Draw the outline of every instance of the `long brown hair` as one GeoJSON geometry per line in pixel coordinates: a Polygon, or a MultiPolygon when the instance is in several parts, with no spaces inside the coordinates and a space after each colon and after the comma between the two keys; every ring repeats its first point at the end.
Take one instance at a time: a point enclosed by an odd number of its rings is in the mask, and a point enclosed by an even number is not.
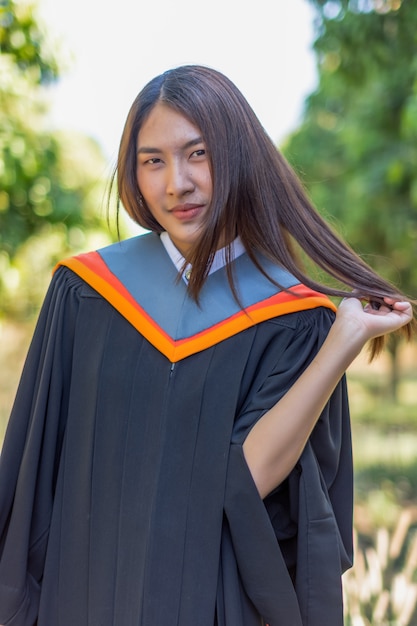
{"type": "MultiPolygon", "coordinates": [[[[144,228],[157,232],[163,231],[160,224],[154,219],[141,195],[136,178],[136,153],[138,133],[150,112],[157,102],[163,102],[182,114],[199,129],[209,152],[213,185],[213,194],[203,233],[187,258],[193,267],[188,291],[197,300],[222,236],[229,242],[239,235],[251,260],[262,271],[258,255],[262,254],[281,265],[305,284],[328,295],[344,297],[353,294],[366,300],[381,302],[384,296],[404,297],[396,288],[373,271],[332,229],[313,207],[298,177],[268,136],[244,96],[228,78],[216,70],[198,65],[187,65],[170,70],[150,81],[137,96],[129,112],[121,139],[118,160],[112,182],[117,178],[118,198],[131,218],[144,228]],[[331,287],[313,279],[305,271],[296,250],[297,245],[316,265],[342,285],[331,287]]],[[[232,291],[237,296],[231,266],[228,262],[227,269],[232,291]]],[[[373,341],[373,354],[378,353],[383,344],[382,338],[373,341]]],[[[411,324],[405,327],[406,336],[411,337],[411,324]]],[[[230,247],[225,256],[230,260],[230,247]]]]}

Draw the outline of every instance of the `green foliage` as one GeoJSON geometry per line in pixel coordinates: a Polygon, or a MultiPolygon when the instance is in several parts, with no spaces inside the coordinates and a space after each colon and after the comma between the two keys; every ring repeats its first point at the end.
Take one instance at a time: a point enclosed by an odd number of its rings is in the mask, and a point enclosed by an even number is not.
{"type": "Polygon", "coordinates": [[[366,257],[374,268],[412,296],[416,296],[417,272],[417,115],[417,3],[405,0],[358,2],[314,2],[319,9],[318,33],[314,48],[317,53],[319,76],[318,88],[307,100],[303,125],[289,140],[284,150],[288,158],[302,175],[313,200],[319,209],[333,220],[337,228],[358,252],[366,257]]]}
{"type": "MultiPolygon", "coordinates": [[[[1,308],[4,314],[22,317],[36,313],[50,278],[51,269],[59,259],[82,250],[99,247],[110,243],[110,238],[104,208],[105,187],[103,181],[105,177],[105,165],[99,148],[93,140],[79,134],[59,132],[45,137],[38,134],[36,141],[45,141],[45,152],[42,158],[43,169],[37,168],[34,178],[24,180],[20,187],[24,202],[11,204],[7,213],[0,214],[0,282],[1,308]]],[[[16,194],[16,184],[12,188],[16,194]]]]}
{"type": "Polygon", "coordinates": [[[18,2],[11,0],[0,0],[0,48],[2,56],[7,55],[20,72],[29,73],[31,78],[39,83],[49,82],[57,78],[59,73],[57,61],[46,46],[44,34],[39,26],[36,18],[34,4],[18,2]]]}
{"type": "Polygon", "coordinates": [[[51,51],[37,21],[33,5],[11,0],[0,0],[0,256],[0,291],[1,313],[11,315],[25,315],[37,310],[54,263],[60,258],[95,244],[107,243],[109,239],[105,217],[99,209],[103,204],[106,163],[100,149],[93,140],[76,134],[52,133],[45,129],[46,107],[44,84],[59,77],[58,61],[51,51]]]}

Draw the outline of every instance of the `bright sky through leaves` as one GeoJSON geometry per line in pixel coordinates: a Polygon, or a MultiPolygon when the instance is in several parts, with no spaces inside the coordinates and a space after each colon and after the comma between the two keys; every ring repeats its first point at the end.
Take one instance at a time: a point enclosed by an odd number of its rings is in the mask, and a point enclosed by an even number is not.
{"type": "Polygon", "coordinates": [[[311,50],[313,38],[313,11],[307,0],[261,0],[255,3],[244,0],[213,0],[209,3],[196,3],[189,0],[161,0],[157,3],[134,0],[118,0],[117,4],[92,0],[40,0],[40,15],[47,25],[54,47],[58,44],[69,63],[58,84],[52,90],[53,103],[51,121],[54,126],[80,130],[97,138],[109,157],[114,160],[127,110],[138,91],[152,77],[171,67],[185,63],[200,63],[214,67],[228,75],[243,91],[273,140],[279,142],[297,123],[300,117],[305,96],[314,88],[316,79],[314,55],[311,50]]]}

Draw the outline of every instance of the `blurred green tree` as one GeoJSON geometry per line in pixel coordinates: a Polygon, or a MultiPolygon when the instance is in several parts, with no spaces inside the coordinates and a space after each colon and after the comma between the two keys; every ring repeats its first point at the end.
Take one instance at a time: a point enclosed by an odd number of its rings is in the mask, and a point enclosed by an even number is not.
{"type": "MultiPolygon", "coordinates": [[[[306,101],[304,118],[300,127],[289,139],[283,149],[287,157],[301,174],[315,204],[360,254],[377,270],[411,296],[416,297],[417,279],[417,3],[409,0],[310,0],[317,8],[317,37],[314,44],[318,66],[318,87],[306,101]]],[[[398,378],[396,360],[398,341],[392,340],[389,345],[393,361],[391,391],[395,398],[398,378]]]]}
{"type": "Polygon", "coordinates": [[[92,237],[99,241],[108,241],[106,221],[99,208],[103,203],[103,182],[106,172],[106,162],[98,145],[91,138],[44,130],[47,110],[45,86],[59,78],[59,63],[56,55],[51,49],[37,18],[34,5],[13,0],[0,0],[0,311],[4,314],[27,314],[37,308],[52,266],[58,258],[87,247],[92,237]]]}

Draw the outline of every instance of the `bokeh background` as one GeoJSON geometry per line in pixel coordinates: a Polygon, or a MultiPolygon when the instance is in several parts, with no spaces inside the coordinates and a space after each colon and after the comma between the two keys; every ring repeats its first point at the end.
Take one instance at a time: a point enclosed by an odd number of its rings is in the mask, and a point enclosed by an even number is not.
{"type": "MultiPolygon", "coordinates": [[[[273,140],[298,172],[320,212],[372,266],[416,299],[417,289],[417,2],[410,0],[262,0],[255,4],[246,0],[213,1],[199,6],[189,0],[103,3],[98,0],[37,0],[0,0],[0,447],[28,344],[54,264],[65,256],[104,245],[117,239],[114,198],[107,218],[107,190],[126,114],[135,95],[152,76],[182,63],[201,63],[222,70],[240,87],[273,140]]],[[[417,348],[392,339],[382,357],[370,365],[365,353],[349,368],[348,377],[351,398],[355,464],[355,536],[357,543],[355,567],[344,576],[346,626],[417,626],[417,348]]],[[[126,218],[120,221],[122,237],[138,231],[126,218]]]]}

